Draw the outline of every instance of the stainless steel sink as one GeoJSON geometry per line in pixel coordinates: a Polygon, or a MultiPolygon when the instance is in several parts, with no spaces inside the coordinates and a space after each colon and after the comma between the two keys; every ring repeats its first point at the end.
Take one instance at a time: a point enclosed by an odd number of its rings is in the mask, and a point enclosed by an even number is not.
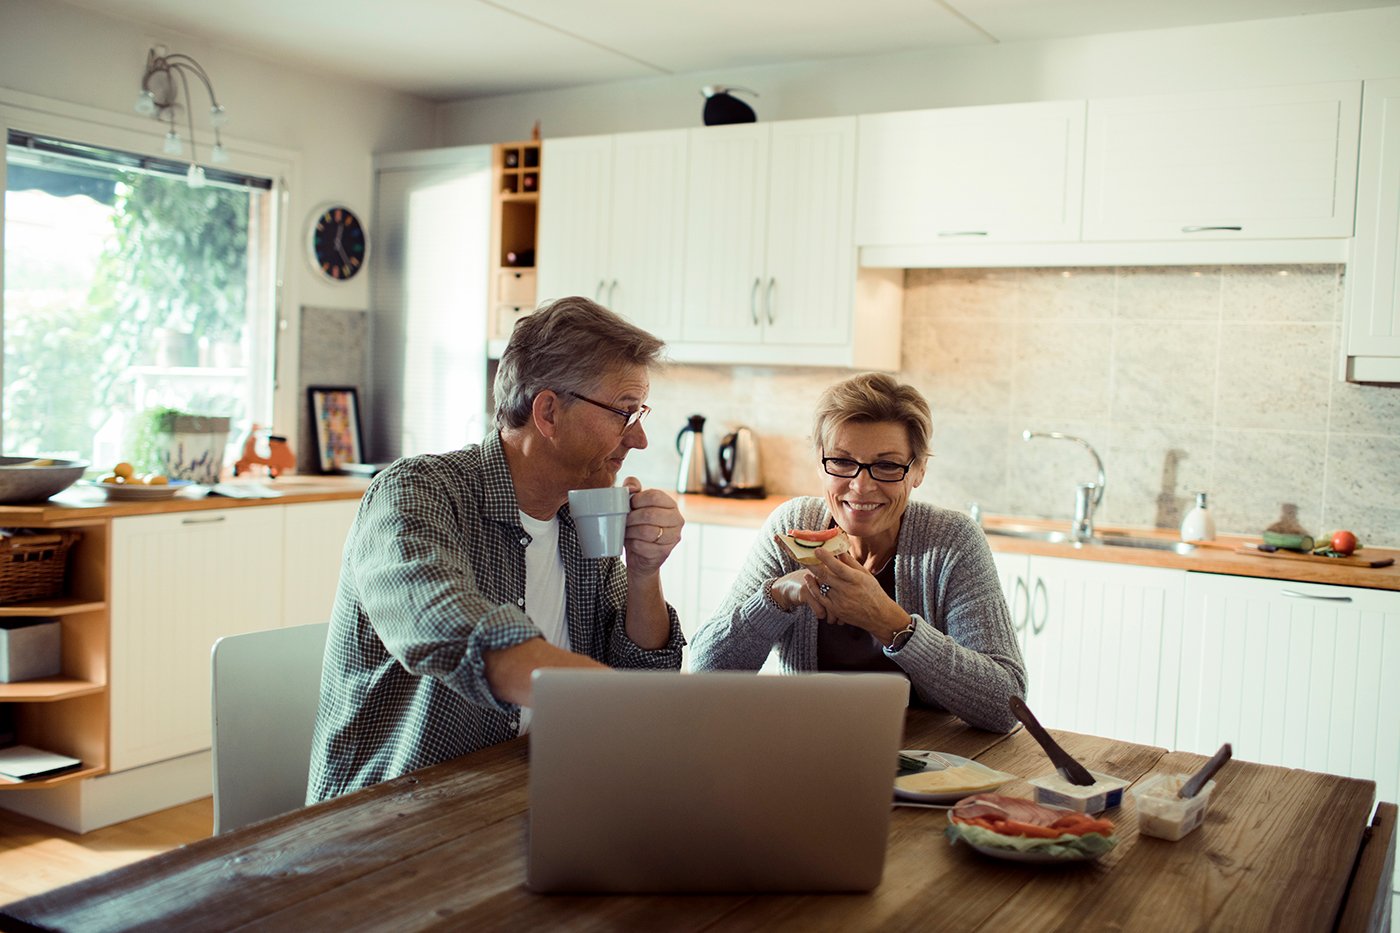
{"type": "Polygon", "coordinates": [[[1123,533],[1105,532],[1081,541],[1074,541],[1067,532],[1020,526],[989,526],[983,528],[986,534],[1081,547],[1088,545],[1097,545],[1169,551],[1183,555],[1193,553],[1195,549],[1193,545],[1168,539],[1133,536],[1123,533]]]}

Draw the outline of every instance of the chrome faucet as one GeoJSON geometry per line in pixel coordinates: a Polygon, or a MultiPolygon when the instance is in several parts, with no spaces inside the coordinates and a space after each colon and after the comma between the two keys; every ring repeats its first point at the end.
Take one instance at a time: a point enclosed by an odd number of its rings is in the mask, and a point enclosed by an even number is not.
{"type": "Polygon", "coordinates": [[[1092,538],[1094,533],[1093,520],[1095,509],[1101,503],[1106,482],[1102,460],[1091,444],[1082,438],[1058,432],[1037,432],[1027,429],[1022,432],[1023,440],[1029,441],[1035,438],[1062,439],[1075,442],[1086,448],[1094,459],[1097,470],[1097,483],[1089,482],[1076,484],[1076,501],[1070,537],[1075,541],[1084,541],[1092,538]]]}

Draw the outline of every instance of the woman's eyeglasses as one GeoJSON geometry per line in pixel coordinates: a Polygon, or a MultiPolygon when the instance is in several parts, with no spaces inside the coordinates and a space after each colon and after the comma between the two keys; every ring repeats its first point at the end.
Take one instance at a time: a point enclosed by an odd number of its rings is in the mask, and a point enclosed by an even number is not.
{"type": "Polygon", "coordinates": [[[637,409],[630,411],[616,408],[589,398],[573,391],[569,391],[568,394],[578,399],[609,411],[623,418],[625,422],[621,433],[624,433],[634,425],[641,423],[651,411],[650,407],[645,404],[640,405],[637,409]]]}
{"type": "Polygon", "coordinates": [[[856,478],[863,469],[875,480],[879,482],[898,482],[904,479],[912,465],[914,458],[906,464],[883,460],[870,463],[865,463],[846,458],[822,457],[821,461],[824,469],[827,474],[843,478],[856,478]]]}

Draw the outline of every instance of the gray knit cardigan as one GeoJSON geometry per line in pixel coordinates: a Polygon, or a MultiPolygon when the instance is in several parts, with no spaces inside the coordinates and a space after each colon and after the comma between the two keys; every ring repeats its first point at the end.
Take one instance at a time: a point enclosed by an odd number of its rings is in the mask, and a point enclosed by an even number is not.
{"type": "MultiPolygon", "coordinates": [[[[915,633],[899,651],[885,653],[908,675],[920,701],[951,711],[975,727],[1008,732],[1017,723],[1008,706],[1011,695],[1024,697],[1028,677],[992,556],[983,532],[963,514],[911,500],[902,519],[894,565],[896,602],[916,620],[915,633]]],[[[829,526],[831,516],[824,499],[803,496],[784,503],[769,516],[751,553],[725,601],[694,638],[690,653],[692,670],[759,670],[776,644],[782,673],[816,672],[819,621],[806,605],[785,614],[764,596],[764,583],[800,567],[773,539],[774,533],[798,528],[819,529],[829,526]]]]}

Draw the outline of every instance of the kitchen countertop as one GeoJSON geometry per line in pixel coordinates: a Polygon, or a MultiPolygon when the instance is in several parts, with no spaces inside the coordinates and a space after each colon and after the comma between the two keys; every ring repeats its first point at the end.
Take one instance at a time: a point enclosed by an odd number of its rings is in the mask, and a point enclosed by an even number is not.
{"type": "MultiPolygon", "coordinates": [[[[1189,554],[1119,546],[1092,545],[1078,546],[987,534],[992,551],[997,552],[1129,564],[1232,575],[1400,591],[1400,549],[1366,548],[1360,553],[1368,557],[1397,559],[1397,563],[1381,568],[1348,566],[1323,558],[1307,561],[1235,553],[1237,547],[1261,542],[1256,536],[1221,535],[1216,541],[1201,545],[1189,554]]],[[[744,500],[689,495],[676,497],[688,522],[759,528],[773,509],[793,496],[769,496],[763,499],[744,500]]],[[[1068,531],[1068,521],[984,515],[984,528],[1006,525],[1068,531]]],[[[1175,541],[1178,535],[1164,530],[1105,525],[1097,530],[1175,541]]]]}
{"type": "Polygon", "coordinates": [[[95,520],[177,512],[250,507],[360,498],[369,483],[368,479],[336,476],[292,475],[275,479],[229,480],[231,486],[258,484],[281,493],[278,497],[245,499],[213,495],[195,495],[187,490],[176,494],[173,498],[156,501],[108,501],[100,490],[85,486],[73,486],[42,503],[27,505],[0,504],[0,527],[63,527],[90,523],[95,520]]]}

